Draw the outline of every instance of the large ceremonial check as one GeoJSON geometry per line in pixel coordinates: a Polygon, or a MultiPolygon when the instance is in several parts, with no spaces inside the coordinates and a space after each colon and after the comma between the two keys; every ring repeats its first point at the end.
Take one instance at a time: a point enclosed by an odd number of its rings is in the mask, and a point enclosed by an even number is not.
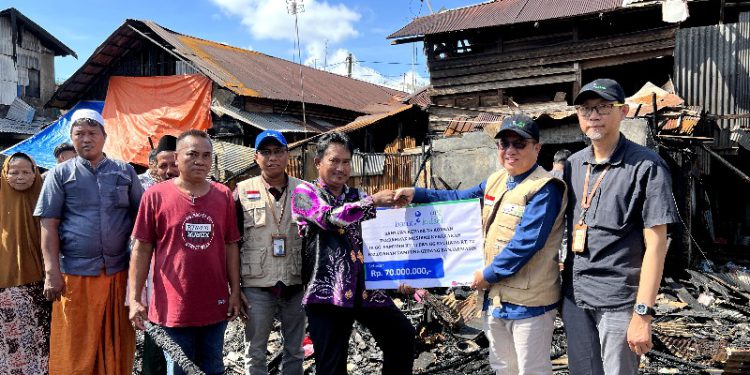
{"type": "Polygon", "coordinates": [[[395,289],[402,283],[415,287],[446,287],[470,285],[473,280],[474,271],[483,268],[483,242],[479,199],[471,199],[410,206],[406,208],[378,210],[376,219],[362,222],[364,247],[366,289],[395,289]]]}

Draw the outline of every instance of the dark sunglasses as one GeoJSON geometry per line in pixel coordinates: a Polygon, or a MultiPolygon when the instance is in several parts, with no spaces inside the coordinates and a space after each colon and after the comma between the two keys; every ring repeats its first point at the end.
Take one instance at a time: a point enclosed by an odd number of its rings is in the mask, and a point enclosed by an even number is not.
{"type": "Polygon", "coordinates": [[[534,142],[529,141],[526,141],[518,140],[511,142],[502,139],[498,142],[498,146],[503,150],[508,150],[511,146],[515,149],[518,150],[522,150],[526,148],[526,146],[534,142]]]}

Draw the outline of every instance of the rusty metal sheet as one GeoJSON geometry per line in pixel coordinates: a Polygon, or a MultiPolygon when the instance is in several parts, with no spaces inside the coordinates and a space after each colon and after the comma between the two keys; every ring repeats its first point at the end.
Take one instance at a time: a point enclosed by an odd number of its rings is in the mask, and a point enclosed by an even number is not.
{"type": "Polygon", "coordinates": [[[361,113],[371,114],[391,111],[393,107],[386,105],[406,96],[404,92],[309,67],[254,51],[247,50],[178,33],[164,28],[154,22],[130,19],[122,25],[100,45],[83,66],[60,87],[48,104],[53,107],[69,108],[85,93],[114,62],[140,43],[155,43],[173,55],[182,64],[189,64],[218,84],[241,96],[298,102],[302,100],[300,80],[300,67],[304,77],[304,102],[361,113]]]}
{"type": "MultiPolygon", "coordinates": [[[[674,55],[674,81],[677,92],[688,104],[701,106],[709,113],[718,115],[741,114],[750,113],[750,12],[741,13],[737,23],[680,29],[677,34],[674,55]]],[[[717,146],[723,148],[731,145],[731,131],[743,126],[750,126],[750,118],[732,120],[724,119],[717,121],[722,131],[720,137],[715,137],[717,146]]]]}
{"type": "Polygon", "coordinates": [[[418,18],[387,37],[390,39],[405,38],[454,31],[538,21],[612,11],[621,7],[622,0],[559,0],[552,2],[548,0],[499,0],[450,10],[418,18]]]}

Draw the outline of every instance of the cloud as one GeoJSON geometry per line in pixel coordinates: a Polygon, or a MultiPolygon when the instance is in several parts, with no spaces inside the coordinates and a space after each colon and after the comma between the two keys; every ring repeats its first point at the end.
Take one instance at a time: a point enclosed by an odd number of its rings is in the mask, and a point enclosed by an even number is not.
{"type": "MultiPolygon", "coordinates": [[[[294,17],[288,13],[288,3],[284,0],[211,0],[226,13],[240,17],[242,22],[254,38],[261,39],[282,40],[295,41],[294,17]]],[[[343,4],[331,4],[325,1],[315,0],[303,0],[304,12],[299,15],[299,24],[301,45],[306,45],[310,43],[324,43],[326,39],[333,43],[337,43],[349,38],[355,37],[359,34],[354,25],[360,20],[361,14],[343,4]]]]}
{"type": "MultiPolygon", "coordinates": [[[[324,0],[296,0],[304,5],[304,11],[298,17],[300,42],[303,52],[303,61],[305,65],[317,67],[338,74],[347,75],[347,67],[344,63],[349,52],[347,49],[338,47],[348,40],[358,37],[357,25],[363,15],[342,3],[335,4],[324,0]],[[325,61],[329,66],[323,67],[325,61]]],[[[284,40],[294,43],[296,39],[293,16],[288,13],[287,0],[212,0],[225,15],[238,17],[253,38],[260,40],[284,40]]],[[[405,91],[412,91],[426,84],[428,80],[418,74],[413,75],[411,71],[406,72],[406,85],[402,74],[387,76],[370,67],[355,62],[352,68],[352,77],[365,81],[405,91]]],[[[293,60],[297,60],[295,51],[293,60]]]]}
{"type": "MultiPolygon", "coordinates": [[[[358,62],[356,55],[352,54],[352,78],[388,87],[407,92],[413,92],[429,83],[429,80],[418,73],[408,70],[401,74],[393,75],[385,75],[373,68],[358,62]]],[[[324,70],[341,75],[348,75],[348,66],[345,62],[347,57],[350,52],[346,49],[340,48],[333,52],[328,58],[328,65],[324,70]]],[[[322,65],[323,57],[319,55],[311,53],[305,63],[307,65],[312,65],[312,61],[317,59],[318,66],[322,65]]],[[[312,53],[319,50],[313,49],[312,53]]]]}

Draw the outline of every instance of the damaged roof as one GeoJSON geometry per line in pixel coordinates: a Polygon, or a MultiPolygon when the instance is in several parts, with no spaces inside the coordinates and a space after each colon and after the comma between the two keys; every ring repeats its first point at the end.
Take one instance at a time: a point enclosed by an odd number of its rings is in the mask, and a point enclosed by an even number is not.
{"type": "Polygon", "coordinates": [[[405,97],[405,93],[385,87],[335,74],[257,52],[243,49],[178,33],[163,27],[152,21],[129,19],[104,41],[82,67],[61,86],[47,105],[51,107],[69,108],[82,97],[86,90],[96,83],[114,63],[130,51],[138,48],[141,43],[153,43],[164,49],[175,57],[221,86],[240,96],[299,102],[301,101],[300,68],[304,77],[304,102],[362,113],[378,113],[367,111],[373,104],[390,102],[396,97],[405,97]]]}
{"type": "Polygon", "coordinates": [[[414,37],[447,32],[522,23],[577,16],[614,10],[621,7],[622,0],[558,0],[554,1],[544,0],[496,0],[478,4],[449,10],[417,18],[399,30],[388,36],[388,39],[396,39],[414,37]]]}
{"type": "Polygon", "coordinates": [[[416,105],[410,104],[404,104],[400,106],[392,108],[390,112],[360,116],[353,121],[343,126],[329,130],[323,133],[317,134],[309,138],[295,142],[289,145],[289,149],[293,149],[310,142],[323,134],[334,132],[348,133],[374,125],[381,121],[397,115],[417,107],[416,105]]]}
{"type": "Polygon", "coordinates": [[[52,50],[56,56],[66,56],[70,55],[77,58],[77,56],[75,52],[35,22],[23,15],[21,12],[14,8],[8,8],[0,11],[0,17],[8,17],[12,20],[15,20],[16,25],[25,27],[30,32],[40,39],[40,40],[44,46],[52,50]]]}

